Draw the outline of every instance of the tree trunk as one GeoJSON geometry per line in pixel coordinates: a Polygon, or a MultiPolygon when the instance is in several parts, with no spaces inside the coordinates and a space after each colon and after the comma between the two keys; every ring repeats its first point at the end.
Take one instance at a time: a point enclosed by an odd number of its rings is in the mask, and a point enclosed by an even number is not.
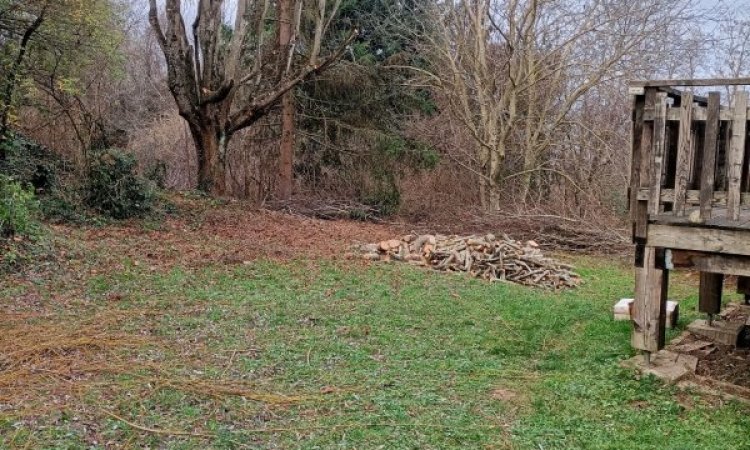
{"type": "Polygon", "coordinates": [[[278,195],[281,200],[287,200],[291,198],[293,183],[293,167],[295,140],[295,109],[293,92],[289,91],[282,98],[280,154],[279,155],[279,176],[278,195]]]}
{"type": "MultiPolygon", "coordinates": [[[[291,90],[282,96],[281,129],[281,136],[279,154],[279,174],[278,195],[281,200],[287,200],[291,198],[293,179],[293,167],[295,124],[294,119],[295,109],[293,92],[291,90]]],[[[281,55],[284,55],[283,61],[288,60],[287,56],[291,50],[290,46],[292,42],[292,35],[293,9],[291,0],[280,0],[278,4],[279,12],[279,30],[278,43],[281,55]]],[[[287,71],[288,67],[284,66],[287,71]]]]}
{"type": "Polygon", "coordinates": [[[534,172],[536,165],[536,158],[535,149],[528,147],[524,149],[524,157],[523,172],[521,175],[521,191],[520,200],[522,204],[525,204],[528,199],[531,189],[534,172]]]}
{"type": "Polygon", "coordinates": [[[488,201],[485,210],[492,212],[500,210],[500,183],[498,183],[501,173],[504,152],[504,148],[489,151],[488,178],[487,187],[486,185],[488,201]]]}
{"type": "Polygon", "coordinates": [[[196,146],[198,166],[198,189],[216,196],[222,196],[226,194],[226,180],[224,160],[224,156],[225,150],[231,137],[222,130],[217,128],[209,127],[198,127],[190,124],[190,129],[196,146]]]}
{"type": "Polygon", "coordinates": [[[24,32],[20,44],[18,53],[9,72],[6,76],[5,85],[2,90],[0,100],[0,161],[4,161],[7,157],[4,144],[8,132],[10,112],[12,107],[13,95],[17,85],[18,72],[20,71],[28,46],[30,40],[32,36],[42,24],[45,19],[48,3],[45,4],[37,17],[24,32]]]}

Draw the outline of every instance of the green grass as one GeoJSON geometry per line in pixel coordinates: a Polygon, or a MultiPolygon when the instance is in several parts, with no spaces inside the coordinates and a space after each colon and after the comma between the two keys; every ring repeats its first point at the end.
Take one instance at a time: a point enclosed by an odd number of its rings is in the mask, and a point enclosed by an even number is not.
{"type": "MultiPolygon", "coordinates": [[[[149,313],[119,323],[119,331],[156,338],[155,344],[126,353],[134,362],[131,372],[104,377],[109,382],[89,387],[65,408],[28,421],[9,415],[0,421],[2,448],[19,447],[61,449],[131,447],[190,449],[216,448],[395,449],[508,448],[537,449],[750,449],[750,406],[732,402],[717,402],[694,393],[682,393],[651,378],[641,379],[618,363],[634,354],[629,345],[629,325],[611,320],[611,308],[616,299],[633,294],[629,267],[592,258],[575,259],[586,283],[577,290],[558,293],[429,272],[403,265],[362,266],[328,262],[264,263],[196,269],[177,268],[167,273],[152,272],[125,260],[121,272],[90,277],[74,308],[55,305],[50,287],[40,286],[46,306],[60,317],[84,317],[108,311],[149,313]],[[243,381],[257,392],[301,397],[298,402],[278,405],[252,401],[236,396],[211,397],[165,384],[146,383],[141,376],[154,374],[139,363],[161,366],[160,378],[243,381]],[[169,435],[137,430],[107,413],[107,411],[138,425],[163,430],[198,431],[207,437],[169,435]]],[[[677,279],[673,293],[684,300],[682,326],[694,315],[695,289],[677,279]]]]}

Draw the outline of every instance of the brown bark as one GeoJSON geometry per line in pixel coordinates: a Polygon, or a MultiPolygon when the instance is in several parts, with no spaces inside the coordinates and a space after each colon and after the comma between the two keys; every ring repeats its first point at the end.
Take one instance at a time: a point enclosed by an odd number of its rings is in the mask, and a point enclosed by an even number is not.
{"type": "MultiPolygon", "coordinates": [[[[45,15],[47,11],[48,3],[45,3],[36,19],[31,23],[24,33],[21,40],[18,53],[11,68],[9,73],[7,74],[6,83],[2,92],[2,98],[0,98],[0,144],[5,140],[9,125],[9,118],[12,104],[13,96],[17,83],[18,73],[20,69],[27,51],[28,45],[33,35],[39,28],[45,19],[45,15]]],[[[5,160],[7,156],[4,146],[0,146],[0,161],[5,160]]]]}
{"type": "MultiPolygon", "coordinates": [[[[293,166],[295,138],[295,109],[293,91],[289,90],[282,98],[281,125],[281,135],[279,153],[279,172],[278,195],[281,200],[287,200],[291,198],[293,182],[293,166]]],[[[288,54],[291,50],[293,9],[291,0],[279,0],[279,47],[282,54],[288,54]]]]}
{"type": "MultiPolygon", "coordinates": [[[[254,124],[296,86],[307,78],[323,71],[339,59],[357,34],[356,29],[337,50],[318,63],[319,44],[331,19],[336,12],[339,2],[335,3],[332,12],[326,17],[326,0],[318,0],[319,14],[316,20],[314,42],[307,65],[291,70],[295,30],[299,29],[299,15],[302,5],[301,0],[283,0],[279,6],[285,5],[287,20],[281,21],[278,36],[288,43],[286,52],[272,52],[263,42],[264,30],[268,23],[268,12],[271,1],[236,0],[234,33],[226,46],[219,37],[225,18],[223,14],[224,0],[198,0],[192,32],[196,39],[189,38],[181,11],[181,0],[164,0],[165,24],[160,24],[158,0],[149,0],[149,20],[166,59],[168,84],[180,114],[189,124],[198,154],[198,188],[216,195],[226,195],[225,176],[225,154],[229,141],[234,133],[254,124]],[[253,64],[242,64],[251,52],[255,55],[253,64]],[[248,40],[248,30],[257,30],[255,40],[248,40]],[[264,68],[276,65],[270,74],[263,72],[264,68]],[[297,5],[298,9],[295,16],[292,5],[297,5]]],[[[294,131],[292,114],[291,128],[292,140],[294,131]]],[[[292,167],[289,159],[287,170],[292,167]]]]}
{"type": "Polygon", "coordinates": [[[281,114],[282,124],[279,160],[279,176],[278,195],[280,199],[287,200],[291,198],[293,183],[293,169],[295,138],[295,113],[294,96],[292,91],[286,93],[282,99],[282,110],[281,114]]]}
{"type": "Polygon", "coordinates": [[[226,194],[226,176],[224,159],[223,154],[230,137],[217,127],[203,127],[190,124],[190,128],[193,139],[196,146],[198,166],[198,189],[205,192],[209,192],[218,196],[222,196],[226,194]]]}

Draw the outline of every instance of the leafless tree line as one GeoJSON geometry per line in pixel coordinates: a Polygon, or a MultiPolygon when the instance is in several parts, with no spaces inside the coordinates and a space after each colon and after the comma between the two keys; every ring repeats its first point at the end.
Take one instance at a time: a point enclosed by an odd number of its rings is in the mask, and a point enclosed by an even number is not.
{"type": "MultiPolygon", "coordinates": [[[[432,184],[402,180],[402,186],[416,191],[403,197],[412,201],[447,190],[441,199],[462,198],[455,207],[465,207],[468,198],[487,211],[529,211],[581,218],[615,214],[623,208],[628,169],[628,79],[702,75],[741,76],[750,70],[750,19],[734,10],[704,11],[692,0],[452,0],[414,3],[428,23],[418,29],[401,31],[414,40],[426,63],[421,65],[391,63],[391,69],[411,72],[410,86],[429,89],[439,112],[431,116],[413,116],[409,130],[414,137],[430,143],[443,155],[436,173],[461,178],[462,193],[450,192],[451,183],[432,184]]],[[[179,187],[200,186],[217,194],[264,198],[278,194],[279,174],[285,174],[283,198],[290,195],[294,136],[287,131],[286,147],[279,146],[283,122],[295,124],[293,91],[301,82],[345,57],[353,36],[331,36],[329,26],[340,6],[335,0],[244,0],[237,2],[196,1],[189,17],[179,0],[150,1],[149,26],[136,20],[126,31],[122,49],[126,56],[122,76],[113,77],[106,71],[91,71],[85,92],[62,95],[41,90],[38,101],[46,104],[43,114],[29,107],[24,127],[55,147],[64,141],[84,152],[97,139],[127,146],[144,160],[167,163],[168,184],[179,187]],[[278,16],[284,26],[271,26],[278,16]],[[281,114],[282,98],[287,114],[281,114]]]]}

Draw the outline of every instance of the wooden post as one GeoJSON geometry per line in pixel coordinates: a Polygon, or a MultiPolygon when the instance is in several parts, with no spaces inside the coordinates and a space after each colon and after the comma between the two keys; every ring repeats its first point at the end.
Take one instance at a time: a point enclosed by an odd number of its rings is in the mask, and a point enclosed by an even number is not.
{"type": "Polygon", "coordinates": [[[668,290],[668,271],[663,268],[663,250],[647,245],[643,250],[643,266],[635,268],[635,298],[632,315],[633,323],[633,331],[631,341],[634,348],[647,352],[647,358],[650,353],[659,351],[664,347],[665,339],[666,306],[668,290]]]}
{"type": "Polygon", "coordinates": [[[745,148],[748,94],[746,91],[738,91],[735,96],[735,103],[732,117],[731,128],[731,135],[729,147],[728,162],[728,181],[727,204],[727,218],[731,220],[740,220],[741,180],[745,148]]]}
{"type": "Polygon", "coordinates": [[[700,199],[700,215],[701,219],[706,220],[711,218],[712,205],[716,165],[716,157],[718,141],[720,110],[720,92],[710,92],[708,102],[702,167],[701,176],[700,199]]]}
{"type": "Polygon", "coordinates": [[[739,276],[737,286],[737,292],[745,295],[744,296],[745,304],[750,304],[750,277],[743,276],[739,276]]]}
{"type": "Polygon", "coordinates": [[[714,316],[719,313],[721,308],[721,303],[724,275],[719,273],[701,272],[700,275],[699,300],[699,311],[708,314],[710,326],[714,316]]]}
{"type": "Polygon", "coordinates": [[[681,216],[685,214],[685,203],[689,182],[691,178],[690,170],[692,165],[693,157],[693,142],[692,127],[693,105],[693,94],[690,92],[684,92],[680,109],[680,122],[679,127],[678,150],[676,169],[675,186],[675,198],[674,209],[676,214],[681,216]]]}

